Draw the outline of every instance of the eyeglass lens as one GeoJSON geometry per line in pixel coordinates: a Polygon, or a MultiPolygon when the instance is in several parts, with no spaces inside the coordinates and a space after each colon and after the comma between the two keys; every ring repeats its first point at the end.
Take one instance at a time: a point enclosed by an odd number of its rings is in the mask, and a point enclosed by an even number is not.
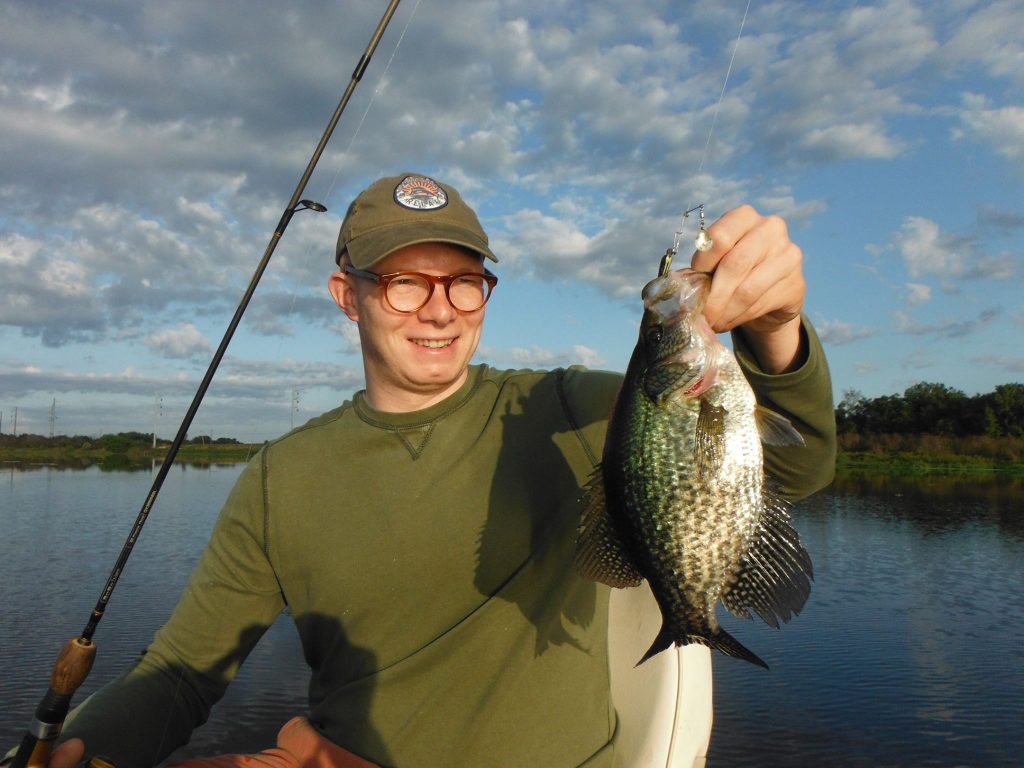
{"type": "MultiPolygon", "coordinates": [[[[424,306],[429,299],[433,286],[432,282],[422,276],[414,274],[402,274],[391,279],[387,285],[387,300],[395,310],[404,312],[415,311],[424,306]]],[[[457,310],[468,312],[480,309],[486,302],[490,288],[482,276],[474,274],[452,276],[448,279],[446,288],[448,299],[457,310]]]]}

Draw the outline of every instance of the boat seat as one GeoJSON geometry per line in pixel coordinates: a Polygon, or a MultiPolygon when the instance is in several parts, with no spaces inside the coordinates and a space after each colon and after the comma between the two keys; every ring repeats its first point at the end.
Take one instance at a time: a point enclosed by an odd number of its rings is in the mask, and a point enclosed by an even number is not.
{"type": "Polygon", "coordinates": [[[661,625],[661,612],[646,582],[639,587],[611,590],[609,609],[609,657],[612,700],[618,716],[618,731],[615,754],[615,768],[703,768],[710,739],[713,714],[711,656],[708,648],[695,644],[667,649],[637,667],[637,662],[649,648],[661,625]]]}

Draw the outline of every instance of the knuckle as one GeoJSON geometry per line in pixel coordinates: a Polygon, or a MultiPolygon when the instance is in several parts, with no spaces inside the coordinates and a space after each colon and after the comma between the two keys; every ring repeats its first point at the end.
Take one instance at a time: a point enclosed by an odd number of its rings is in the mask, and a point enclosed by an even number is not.
{"type": "Polygon", "coordinates": [[[788,237],[788,226],[784,218],[776,214],[772,214],[764,218],[765,226],[782,237],[788,237]]]}
{"type": "Polygon", "coordinates": [[[760,297],[761,293],[760,289],[749,282],[740,283],[736,288],[734,294],[735,298],[741,306],[748,307],[753,306],[760,297]]]}

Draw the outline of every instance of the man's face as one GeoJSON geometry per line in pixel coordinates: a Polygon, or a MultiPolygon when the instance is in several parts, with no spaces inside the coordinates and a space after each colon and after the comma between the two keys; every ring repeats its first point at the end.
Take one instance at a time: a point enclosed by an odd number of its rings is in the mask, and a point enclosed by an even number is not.
{"type": "MultiPolygon", "coordinates": [[[[468,364],[479,343],[486,308],[469,313],[458,312],[448,301],[443,286],[436,286],[427,304],[414,313],[399,313],[388,305],[379,286],[375,282],[339,271],[330,278],[330,289],[340,307],[359,326],[369,402],[378,410],[398,412],[421,409],[439,401],[456,391],[466,381],[468,364]]],[[[447,275],[468,272],[484,272],[480,258],[459,247],[441,243],[426,243],[404,247],[378,262],[369,270],[379,275],[402,271],[415,271],[433,275],[447,275]]]]}

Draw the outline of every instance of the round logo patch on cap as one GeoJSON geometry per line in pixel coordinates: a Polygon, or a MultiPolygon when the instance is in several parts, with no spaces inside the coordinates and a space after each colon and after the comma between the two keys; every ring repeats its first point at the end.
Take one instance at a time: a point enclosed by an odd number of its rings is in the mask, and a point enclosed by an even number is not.
{"type": "Polygon", "coordinates": [[[441,208],[447,205],[448,201],[447,195],[437,182],[426,176],[408,176],[397,185],[394,191],[394,199],[400,205],[406,208],[417,210],[432,210],[441,208]]]}

